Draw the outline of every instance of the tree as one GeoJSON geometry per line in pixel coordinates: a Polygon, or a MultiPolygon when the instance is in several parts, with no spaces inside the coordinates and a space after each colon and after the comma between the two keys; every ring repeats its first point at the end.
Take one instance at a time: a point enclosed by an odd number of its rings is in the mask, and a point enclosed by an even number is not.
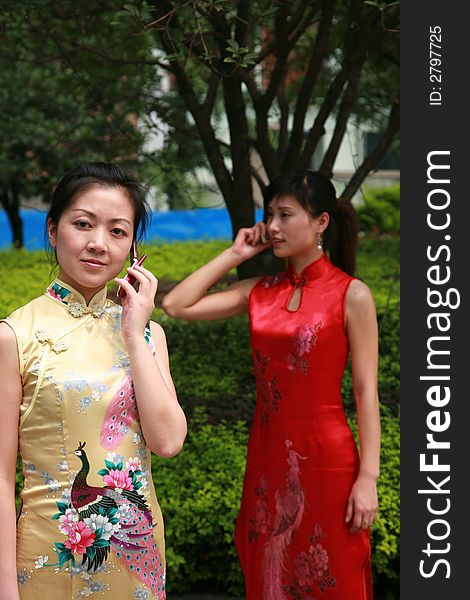
{"type": "MultiPolygon", "coordinates": [[[[335,128],[318,170],[330,177],[349,122],[369,122],[383,132],[378,145],[357,169],[341,194],[349,202],[364,179],[389,148],[399,130],[398,67],[398,35],[393,24],[398,18],[397,2],[368,3],[361,0],[131,0],[121,6],[107,0],[88,1],[76,6],[63,0],[43,0],[35,5],[35,22],[45,22],[60,52],[78,70],[86,68],[91,56],[103,68],[132,67],[137,74],[152,68],[153,86],[149,84],[139,98],[145,102],[148,127],[154,126],[154,114],[167,125],[166,135],[175,145],[174,158],[186,142],[192,151],[185,153],[185,161],[192,169],[197,155],[210,166],[229,211],[234,232],[254,223],[253,178],[262,189],[266,182],[254,165],[253,156],[258,156],[268,181],[282,171],[294,167],[307,168],[324,134],[327,118],[335,117],[335,128]],[[158,73],[166,73],[176,85],[165,91],[159,87],[158,73]],[[133,53],[131,45],[138,39],[152,54],[133,53]],[[228,126],[228,141],[219,134],[221,112],[228,126]],[[186,115],[174,109],[178,102],[184,104],[186,115]],[[311,107],[316,107],[316,117],[310,123],[311,107]]],[[[242,276],[250,275],[258,266],[243,264],[239,271],[242,276]]],[[[29,36],[38,39],[38,28],[30,27],[29,36]]],[[[164,160],[168,145],[156,157],[164,160]]],[[[169,170],[174,165],[162,164],[169,170]]]]}
{"type": "MultiPolygon", "coordinates": [[[[209,163],[229,210],[234,232],[253,223],[252,176],[262,188],[265,184],[253,168],[251,157],[254,150],[259,156],[269,180],[285,169],[296,167],[307,168],[324,133],[327,118],[333,114],[337,123],[319,170],[329,178],[350,119],[374,121],[383,131],[379,144],[365,159],[342,192],[343,200],[350,201],[362,182],[392,143],[399,129],[398,66],[398,39],[395,30],[383,26],[383,12],[359,0],[235,1],[228,0],[176,1],[150,0],[126,9],[137,25],[144,22],[144,30],[154,32],[159,47],[165,54],[158,63],[176,79],[179,93],[192,117],[209,163]],[[227,145],[217,137],[213,116],[218,96],[222,98],[230,134],[229,161],[226,160],[227,145]],[[312,126],[306,127],[307,112],[313,104],[319,108],[312,126]]],[[[396,2],[386,17],[393,20],[396,2]]]]}
{"type": "MultiPolygon", "coordinates": [[[[37,196],[47,200],[54,185],[65,171],[82,161],[95,160],[115,160],[133,167],[138,166],[138,152],[144,138],[135,125],[136,113],[141,110],[141,96],[148,73],[123,65],[112,67],[108,62],[104,65],[88,54],[72,57],[55,36],[54,26],[60,30],[60,21],[67,17],[48,2],[7,3],[7,8],[1,12],[2,48],[0,52],[0,109],[2,117],[0,121],[0,201],[10,220],[14,248],[23,246],[22,224],[19,213],[21,198],[37,196]],[[43,20],[45,8],[52,9],[45,26],[43,20]]],[[[133,56],[148,55],[149,50],[142,38],[128,44],[133,56]]],[[[94,28],[88,27],[87,38],[96,42],[96,32],[105,27],[97,13],[93,18],[94,28]]],[[[110,41],[117,36],[122,40],[122,31],[111,29],[110,41]]]]}

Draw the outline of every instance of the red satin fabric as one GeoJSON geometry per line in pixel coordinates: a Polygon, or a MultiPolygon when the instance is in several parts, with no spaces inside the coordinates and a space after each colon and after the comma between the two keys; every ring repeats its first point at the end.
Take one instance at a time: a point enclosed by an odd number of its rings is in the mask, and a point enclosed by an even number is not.
{"type": "Polygon", "coordinates": [[[348,343],[344,326],[345,295],[352,278],[337,268],[324,256],[310,264],[298,277],[290,267],[285,273],[261,279],[251,293],[249,307],[252,351],[257,383],[257,403],[250,435],[242,501],[235,534],[238,553],[244,575],[247,600],[372,600],[369,532],[351,533],[345,522],[347,500],[359,468],[358,451],[345,417],[341,395],[341,382],[348,355],[348,343]],[[297,286],[302,292],[300,307],[295,311],[289,311],[289,302],[297,286]]]}

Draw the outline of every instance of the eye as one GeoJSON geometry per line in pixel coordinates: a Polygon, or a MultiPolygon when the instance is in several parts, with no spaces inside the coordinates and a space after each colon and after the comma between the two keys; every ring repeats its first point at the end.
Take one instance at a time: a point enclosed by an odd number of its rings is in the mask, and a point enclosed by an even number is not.
{"type": "Polygon", "coordinates": [[[74,225],[79,228],[82,229],[92,226],[86,221],[82,220],[79,220],[74,222],[74,225]]]}
{"type": "Polygon", "coordinates": [[[120,228],[114,228],[110,231],[114,234],[120,236],[127,236],[127,232],[124,230],[120,228]]]}

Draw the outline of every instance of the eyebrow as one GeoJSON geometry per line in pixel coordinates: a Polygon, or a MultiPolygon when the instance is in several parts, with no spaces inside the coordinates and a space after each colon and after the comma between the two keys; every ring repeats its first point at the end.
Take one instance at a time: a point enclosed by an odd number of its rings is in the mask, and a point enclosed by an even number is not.
{"type": "MultiPolygon", "coordinates": [[[[91,217],[96,219],[96,215],[92,212],[82,208],[75,208],[70,212],[79,212],[84,213],[91,217]]],[[[127,219],[122,217],[119,217],[115,218],[109,219],[109,222],[115,223],[118,222],[123,222],[127,223],[131,228],[132,226],[131,222],[127,219]]]]}
{"type": "MultiPolygon", "coordinates": [[[[277,205],[277,210],[294,209],[294,207],[290,205],[277,205]]],[[[273,208],[269,206],[268,206],[267,210],[271,210],[272,212],[273,208]]]]}

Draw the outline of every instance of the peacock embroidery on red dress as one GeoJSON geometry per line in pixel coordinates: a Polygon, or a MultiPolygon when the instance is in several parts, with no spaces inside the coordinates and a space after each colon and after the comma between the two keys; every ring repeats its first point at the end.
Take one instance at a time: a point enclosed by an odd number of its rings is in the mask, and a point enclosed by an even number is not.
{"type": "Polygon", "coordinates": [[[300,552],[295,559],[295,571],[293,579],[285,581],[286,577],[285,561],[288,547],[292,540],[302,521],[305,508],[305,494],[300,478],[300,469],[299,460],[307,460],[295,451],[291,440],[286,440],[288,470],[284,489],[275,491],[275,516],[271,518],[268,508],[269,483],[266,477],[262,476],[259,484],[254,491],[257,498],[252,510],[248,535],[249,542],[258,542],[262,534],[268,534],[264,543],[262,568],[264,584],[263,591],[263,600],[271,600],[275,598],[281,600],[315,600],[314,593],[315,589],[321,592],[328,588],[336,588],[336,579],[330,574],[328,553],[320,541],[325,535],[320,525],[315,525],[313,533],[309,538],[309,546],[307,551],[300,552]]]}
{"type": "Polygon", "coordinates": [[[56,502],[59,512],[52,517],[59,522],[58,529],[68,539],[54,544],[58,557],[58,563],[43,566],[56,566],[59,570],[76,566],[77,562],[90,573],[99,569],[106,560],[110,552],[114,551],[121,564],[147,587],[158,600],[165,599],[165,568],[153,535],[152,515],[145,498],[140,492],[142,486],[140,461],[138,457],[131,458],[124,463],[105,460],[105,467],[97,472],[103,479],[104,487],[90,486],[87,482],[90,465],[84,448],[86,443],[80,443],[75,453],[80,458],[82,466],[73,481],[71,493],[71,503],[56,502]]]}

